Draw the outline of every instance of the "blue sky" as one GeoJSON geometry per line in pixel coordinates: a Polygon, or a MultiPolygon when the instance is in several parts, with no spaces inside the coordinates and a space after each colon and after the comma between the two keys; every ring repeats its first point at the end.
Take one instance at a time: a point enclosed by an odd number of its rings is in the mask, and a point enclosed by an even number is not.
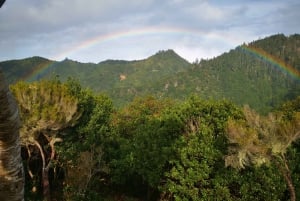
{"type": "Polygon", "coordinates": [[[0,10],[0,61],[24,58],[34,56],[40,56],[56,60],[67,58],[83,62],[92,62],[96,63],[108,59],[116,59],[133,60],[147,58],[160,50],[173,49],[181,56],[191,62],[203,58],[211,58],[236,47],[244,42],[250,42],[273,34],[282,33],[288,35],[300,32],[300,2],[295,0],[175,0],[48,0],[7,0],[0,10]]]}

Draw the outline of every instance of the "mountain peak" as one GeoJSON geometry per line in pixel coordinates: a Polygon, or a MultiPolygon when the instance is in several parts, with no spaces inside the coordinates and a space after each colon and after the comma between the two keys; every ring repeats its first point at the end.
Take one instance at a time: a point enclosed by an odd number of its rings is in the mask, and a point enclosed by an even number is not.
{"type": "Polygon", "coordinates": [[[160,50],[152,56],[157,56],[161,55],[166,56],[175,56],[180,57],[174,50],[170,49],[166,50],[160,50]]]}
{"type": "Polygon", "coordinates": [[[106,92],[119,105],[126,103],[134,97],[141,95],[150,94],[156,95],[160,97],[172,97],[180,99],[193,93],[198,94],[204,98],[226,98],[240,105],[247,104],[259,111],[266,112],[277,106],[284,100],[295,97],[299,95],[299,77],[292,74],[300,70],[300,53],[299,49],[300,43],[300,34],[295,34],[287,37],[281,34],[279,34],[254,41],[245,45],[245,48],[249,47],[249,51],[245,50],[241,51],[238,47],[230,51],[212,59],[202,61],[193,65],[180,56],[173,49],[161,50],[146,59],[132,61],[114,60],[108,60],[92,65],[89,63],[82,63],[71,60],[67,58],[59,62],[49,65],[52,61],[40,57],[36,57],[19,60],[0,62],[0,69],[5,73],[9,83],[14,83],[19,80],[26,80],[32,72],[38,72],[46,66],[50,66],[52,70],[44,71],[39,78],[47,78],[54,74],[60,76],[60,79],[65,80],[70,76],[78,78],[83,85],[92,89],[98,92],[106,92]],[[288,68],[294,70],[290,72],[288,68]],[[274,63],[276,60],[279,64],[274,63]],[[262,55],[258,55],[261,51],[262,55]]]}
{"type": "Polygon", "coordinates": [[[174,50],[170,49],[166,50],[161,50],[157,52],[157,53],[150,57],[149,58],[149,59],[160,60],[175,60],[180,61],[184,63],[189,63],[189,62],[177,54],[174,50]]]}

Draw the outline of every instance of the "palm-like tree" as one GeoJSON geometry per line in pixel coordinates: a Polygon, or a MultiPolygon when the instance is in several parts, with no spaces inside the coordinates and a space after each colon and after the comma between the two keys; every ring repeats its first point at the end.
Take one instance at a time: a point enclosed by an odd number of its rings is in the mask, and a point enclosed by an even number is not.
{"type": "Polygon", "coordinates": [[[282,175],[288,187],[290,194],[290,201],[296,201],[296,196],[295,189],[292,180],[291,174],[286,157],[286,153],[290,145],[300,138],[300,112],[296,112],[291,120],[285,120],[281,114],[270,114],[265,117],[260,116],[248,107],[244,107],[245,121],[237,121],[231,120],[228,122],[227,133],[230,144],[229,149],[229,153],[225,158],[225,165],[240,169],[248,165],[256,165],[258,166],[265,163],[273,163],[278,169],[282,175]]]}
{"type": "MultiPolygon", "coordinates": [[[[44,200],[51,201],[51,196],[49,178],[49,171],[53,166],[55,161],[56,155],[55,143],[61,142],[63,140],[59,136],[60,131],[68,127],[73,126],[81,115],[81,113],[78,107],[78,102],[76,98],[68,93],[68,88],[63,84],[58,81],[47,81],[42,81],[29,84],[28,83],[20,82],[11,87],[16,98],[20,109],[20,115],[22,119],[22,126],[20,130],[21,142],[27,149],[29,156],[35,152],[32,148],[37,148],[40,154],[42,165],[42,173],[41,177],[44,200]]],[[[29,175],[33,178],[33,175],[28,166],[29,175]]]]}
{"type": "Polygon", "coordinates": [[[9,90],[8,86],[5,82],[4,77],[0,70],[0,201],[20,201],[24,200],[24,178],[21,154],[20,140],[19,133],[20,123],[18,109],[17,105],[14,99],[9,90]]]}

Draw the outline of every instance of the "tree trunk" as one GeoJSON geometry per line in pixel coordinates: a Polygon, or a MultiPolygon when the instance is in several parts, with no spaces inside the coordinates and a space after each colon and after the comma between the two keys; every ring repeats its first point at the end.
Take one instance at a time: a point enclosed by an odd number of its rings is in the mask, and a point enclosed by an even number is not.
{"type": "Polygon", "coordinates": [[[43,190],[43,192],[44,200],[49,201],[51,201],[50,185],[49,180],[49,170],[50,169],[47,168],[43,169],[42,174],[43,190]]]}
{"type": "Polygon", "coordinates": [[[18,107],[5,82],[4,77],[0,70],[0,201],[24,201],[24,176],[21,155],[21,150],[19,133],[20,123],[18,109],[18,107]]]}
{"type": "Polygon", "coordinates": [[[292,201],[296,201],[296,197],[295,188],[293,184],[291,174],[286,160],[284,157],[284,170],[282,170],[282,171],[284,175],[284,179],[285,179],[288,186],[288,187],[290,194],[290,200],[292,201]]]}
{"type": "Polygon", "coordinates": [[[49,182],[49,178],[48,173],[49,175],[49,169],[48,164],[46,168],[46,161],[43,149],[42,148],[38,141],[35,140],[34,142],[35,144],[38,148],[39,149],[42,160],[42,178],[43,196],[44,200],[51,201],[50,187],[49,182]]]}
{"type": "Polygon", "coordinates": [[[282,162],[280,162],[275,159],[275,163],[277,167],[280,171],[287,185],[290,195],[290,201],[296,201],[296,198],[295,187],[294,187],[291,175],[290,170],[289,168],[286,160],[285,157],[282,157],[282,162]],[[283,163],[283,166],[285,167],[282,167],[281,163],[283,163]]]}

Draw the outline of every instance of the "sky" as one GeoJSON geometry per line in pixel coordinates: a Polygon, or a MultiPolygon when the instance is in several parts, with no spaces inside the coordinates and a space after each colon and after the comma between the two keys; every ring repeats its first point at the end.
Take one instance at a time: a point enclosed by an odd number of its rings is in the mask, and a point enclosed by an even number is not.
{"type": "Polygon", "coordinates": [[[197,59],[206,59],[215,57],[240,45],[275,34],[282,33],[286,36],[300,32],[300,0],[294,0],[166,0],[27,0],[6,0],[0,11],[0,61],[25,58],[35,56],[39,56],[58,61],[67,58],[81,62],[90,62],[97,63],[108,59],[131,60],[137,60],[144,59],[161,50],[172,49],[182,57],[191,62],[197,59]]]}

